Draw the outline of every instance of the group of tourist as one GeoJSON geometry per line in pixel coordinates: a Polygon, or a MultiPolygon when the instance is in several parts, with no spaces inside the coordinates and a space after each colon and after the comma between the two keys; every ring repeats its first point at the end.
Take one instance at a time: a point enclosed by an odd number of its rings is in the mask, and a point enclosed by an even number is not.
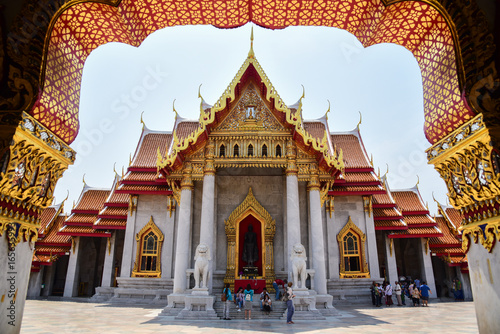
{"type": "Polygon", "coordinates": [[[420,280],[416,279],[414,281],[406,282],[402,282],[396,281],[393,288],[390,283],[385,281],[382,285],[374,281],[371,287],[372,304],[377,307],[382,306],[382,300],[385,299],[385,305],[389,307],[394,304],[392,299],[393,294],[396,296],[397,306],[401,306],[406,305],[406,298],[410,298],[414,307],[420,306],[420,301],[422,301],[422,306],[428,306],[429,294],[433,294],[425,282],[420,283],[420,280]]]}
{"type": "MultiPolygon", "coordinates": [[[[245,320],[251,320],[252,305],[254,295],[254,291],[249,283],[244,291],[241,286],[236,293],[234,300],[231,291],[229,283],[226,283],[222,293],[221,299],[224,303],[223,318],[225,320],[231,320],[229,313],[231,303],[234,302],[239,313],[243,308],[245,312],[245,320]]],[[[278,279],[273,282],[273,286],[276,291],[276,301],[281,300],[285,301],[287,305],[287,324],[293,324],[292,318],[294,313],[293,299],[295,296],[292,289],[292,282],[289,282],[278,279]],[[283,287],[283,293],[280,292],[279,286],[283,287]]],[[[272,301],[266,287],[264,287],[260,295],[260,309],[268,315],[269,315],[272,310],[272,301]]]]}

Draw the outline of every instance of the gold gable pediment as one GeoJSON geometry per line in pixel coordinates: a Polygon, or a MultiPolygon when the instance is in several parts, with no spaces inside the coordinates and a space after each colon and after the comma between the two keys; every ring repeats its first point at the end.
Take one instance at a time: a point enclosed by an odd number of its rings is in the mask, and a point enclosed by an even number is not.
{"type": "Polygon", "coordinates": [[[267,105],[254,86],[251,84],[246,87],[246,89],[239,100],[218,127],[214,129],[214,133],[225,132],[256,132],[254,131],[277,132],[282,133],[286,131],[285,127],[279,122],[269,109],[267,105]]]}

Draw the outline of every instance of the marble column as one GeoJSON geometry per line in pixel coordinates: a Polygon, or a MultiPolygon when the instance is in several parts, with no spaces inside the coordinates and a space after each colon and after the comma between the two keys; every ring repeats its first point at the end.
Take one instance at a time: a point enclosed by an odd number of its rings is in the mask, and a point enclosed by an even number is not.
{"type": "Polygon", "coordinates": [[[394,245],[394,240],[387,237],[387,235],[385,236],[386,256],[386,278],[390,283],[392,286],[396,280],[398,280],[397,266],[396,257],[396,253],[394,245]]]}
{"type": "Polygon", "coordinates": [[[72,297],[77,296],[78,292],[79,269],[79,265],[80,259],[79,252],[81,247],[80,243],[81,239],[80,237],[76,237],[72,240],[75,243],[70,252],[66,277],[65,284],[64,292],[63,297],[72,297]]]}
{"type": "Polygon", "coordinates": [[[300,222],[299,194],[298,181],[298,170],[295,158],[296,157],[295,148],[292,140],[289,140],[287,144],[287,158],[286,181],[286,193],[287,198],[286,207],[286,214],[287,250],[286,259],[287,257],[287,268],[289,281],[292,280],[291,269],[292,271],[292,266],[290,257],[292,253],[292,249],[295,244],[301,243],[300,222]]]}
{"type": "Polygon", "coordinates": [[[45,276],[43,279],[44,288],[42,293],[44,297],[50,296],[52,293],[53,288],[56,265],[54,263],[50,266],[44,266],[45,276]]]}
{"type": "Polygon", "coordinates": [[[129,208],[129,213],[127,217],[127,221],[124,239],[124,243],[122,257],[122,261],[120,273],[120,277],[130,278],[133,266],[135,260],[134,247],[134,240],[136,224],[137,209],[138,201],[139,199],[137,195],[131,195],[130,199],[129,208]]]}
{"type": "Polygon", "coordinates": [[[210,293],[212,290],[212,279],[214,271],[215,239],[215,231],[216,233],[214,210],[215,212],[215,180],[214,153],[214,146],[213,142],[209,142],[206,149],[206,160],[204,168],[202,203],[201,219],[200,226],[200,244],[205,244],[209,247],[212,259],[209,264],[209,271],[211,274],[207,282],[210,293]]]}
{"type": "Polygon", "coordinates": [[[42,280],[45,266],[41,266],[40,270],[37,272],[31,272],[30,274],[28,286],[27,297],[29,298],[33,298],[40,297],[42,280]]]}
{"type": "Polygon", "coordinates": [[[107,241],[107,245],[105,253],[104,264],[103,270],[102,277],[101,287],[112,287],[114,282],[114,268],[115,248],[116,236],[117,230],[111,234],[113,235],[107,241]]]}
{"type": "MultiPolygon", "coordinates": [[[[376,240],[376,236],[372,206],[372,196],[363,196],[364,208],[365,213],[366,239],[366,255],[368,259],[369,270],[371,278],[376,279],[380,278],[380,273],[376,240]]],[[[395,284],[392,281],[391,284],[395,284]]]]}
{"type": "Polygon", "coordinates": [[[339,232],[340,226],[336,224],[335,214],[334,209],[334,197],[330,195],[325,204],[326,208],[326,218],[327,224],[326,224],[328,239],[327,245],[328,249],[329,273],[329,278],[332,280],[339,279],[340,275],[340,261],[339,246],[337,240],[337,235],[339,232]]]}
{"type": "MultiPolygon", "coordinates": [[[[311,175],[311,179],[308,184],[310,213],[310,229],[312,249],[312,253],[309,260],[312,262],[312,267],[315,271],[314,280],[315,291],[320,295],[324,295],[327,294],[327,284],[325,260],[324,235],[322,218],[321,215],[321,204],[318,174],[311,175]]],[[[318,170],[312,168],[310,170],[318,170]]]]}
{"type": "Polygon", "coordinates": [[[189,265],[190,232],[192,223],[192,195],[193,185],[191,175],[192,169],[189,163],[184,168],[184,174],[181,186],[181,195],[179,211],[179,215],[176,240],[175,261],[173,292],[175,294],[180,294],[185,293],[186,287],[186,271],[189,265]]]}
{"type": "Polygon", "coordinates": [[[433,293],[429,295],[429,298],[437,298],[437,294],[433,269],[432,265],[431,252],[428,246],[428,238],[419,238],[421,253],[421,270],[422,276],[420,279],[421,282],[425,281],[427,285],[433,293]]]}

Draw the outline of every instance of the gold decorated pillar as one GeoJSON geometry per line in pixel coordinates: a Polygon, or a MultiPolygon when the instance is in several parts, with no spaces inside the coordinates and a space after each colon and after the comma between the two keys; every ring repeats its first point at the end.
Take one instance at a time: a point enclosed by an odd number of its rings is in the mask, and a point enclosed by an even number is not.
{"type": "Polygon", "coordinates": [[[69,165],[74,163],[75,152],[31,116],[23,112],[21,120],[12,136],[12,129],[15,125],[3,123],[0,127],[1,144],[0,159],[0,251],[3,270],[0,271],[0,294],[2,298],[0,313],[0,326],[6,334],[19,332],[23,313],[34,248],[40,226],[40,212],[52,203],[54,189],[57,182],[69,165]]]}
{"type": "Polygon", "coordinates": [[[427,150],[428,161],[433,165],[447,185],[449,201],[455,208],[460,210],[463,217],[462,225],[459,229],[462,233],[462,247],[467,255],[469,267],[469,271],[478,323],[481,331],[488,328],[487,332],[500,332],[500,324],[498,320],[498,309],[500,309],[500,286],[497,282],[500,278],[500,248],[497,244],[500,240],[500,151],[493,147],[489,131],[483,120],[483,115],[479,114],[474,118],[461,126],[427,150]]]}

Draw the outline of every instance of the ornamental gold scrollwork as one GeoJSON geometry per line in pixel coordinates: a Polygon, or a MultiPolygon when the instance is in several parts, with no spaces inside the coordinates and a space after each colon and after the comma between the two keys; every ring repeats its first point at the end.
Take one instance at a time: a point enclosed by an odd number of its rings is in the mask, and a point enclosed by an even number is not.
{"type": "Polygon", "coordinates": [[[470,237],[472,237],[473,242],[477,244],[478,242],[490,253],[498,240],[500,243],[500,222],[495,223],[487,224],[464,228],[462,235],[462,248],[466,254],[470,247],[470,237]]]}

